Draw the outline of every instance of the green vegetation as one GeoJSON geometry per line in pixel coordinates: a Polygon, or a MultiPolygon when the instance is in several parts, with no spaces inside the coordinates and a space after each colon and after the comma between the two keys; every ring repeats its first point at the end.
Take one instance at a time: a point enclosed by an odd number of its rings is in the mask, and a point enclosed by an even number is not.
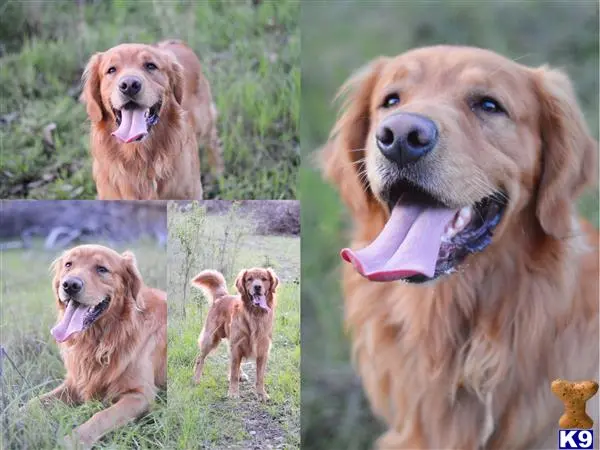
{"type": "Polygon", "coordinates": [[[186,212],[179,212],[170,202],[169,219],[169,308],[168,396],[167,423],[169,448],[300,448],[300,295],[299,282],[300,260],[300,241],[298,237],[260,236],[255,234],[253,223],[234,206],[224,215],[207,215],[202,207],[193,204],[186,212]],[[206,317],[208,304],[202,292],[189,286],[189,279],[201,270],[211,268],[223,271],[231,293],[236,292],[232,282],[241,269],[255,266],[271,266],[282,280],[277,292],[278,300],[271,353],[268,363],[265,383],[270,399],[265,405],[254,398],[255,366],[253,361],[244,362],[242,366],[250,380],[240,383],[240,400],[227,400],[229,356],[226,342],[222,342],[218,349],[207,357],[203,378],[198,387],[192,384],[194,365],[198,351],[197,339],[206,317]],[[194,249],[195,258],[189,258],[185,249],[194,249]],[[189,264],[191,275],[185,276],[189,264]]]}
{"type": "MultiPolygon", "coordinates": [[[[304,284],[302,291],[303,318],[302,403],[303,418],[302,435],[303,449],[368,449],[382,428],[371,415],[349,361],[348,340],[343,331],[343,314],[339,286],[340,249],[346,245],[351,220],[341,205],[337,193],[323,180],[314,166],[313,152],[323,144],[335,119],[336,109],[331,103],[337,89],[349,75],[378,55],[395,55],[414,47],[435,44],[465,44],[489,48],[531,66],[547,63],[564,68],[572,78],[592,133],[598,137],[598,4],[593,2],[547,2],[539,1],[517,2],[305,2],[302,6],[302,119],[301,123],[302,165],[300,180],[302,199],[302,251],[304,284]]],[[[581,213],[598,224],[598,193],[588,193],[581,201],[581,213]]]]}
{"type": "MultiPolygon", "coordinates": [[[[56,320],[56,308],[51,286],[52,275],[47,268],[61,252],[45,252],[39,244],[30,249],[5,251],[1,255],[1,293],[0,329],[1,341],[9,356],[24,376],[24,381],[5,358],[3,362],[4,371],[0,380],[2,390],[1,419],[3,431],[1,447],[7,449],[54,449],[72,429],[88,420],[92,415],[104,408],[100,402],[93,402],[77,407],[71,407],[58,403],[46,409],[37,402],[25,413],[18,411],[26,401],[51,390],[62,382],[65,372],[57,345],[49,332],[56,320]]],[[[102,438],[102,445],[114,449],[149,448],[163,448],[166,434],[165,423],[166,392],[161,392],[151,412],[136,421],[102,438]]],[[[130,249],[135,253],[142,276],[149,286],[166,289],[165,250],[157,247],[155,243],[143,242],[129,247],[114,248],[119,251],[130,249]]]]}
{"type": "MultiPolygon", "coordinates": [[[[224,148],[225,172],[222,178],[204,177],[205,197],[231,199],[259,198],[264,199],[295,198],[299,151],[298,137],[300,82],[299,2],[295,0],[267,1],[253,8],[251,1],[222,0],[215,2],[184,0],[177,2],[102,1],[95,2],[63,0],[50,2],[0,2],[0,198],[91,199],[96,195],[91,173],[91,159],[89,153],[89,122],[83,105],[78,102],[80,76],[91,54],[124,42],[152,43],[167,38],[184,39],[198,53],[211,86],[219,114],[218,127],[224,148]]],[[[207,164],[203,162],[203,176],[209,173],[207,164]]]]}

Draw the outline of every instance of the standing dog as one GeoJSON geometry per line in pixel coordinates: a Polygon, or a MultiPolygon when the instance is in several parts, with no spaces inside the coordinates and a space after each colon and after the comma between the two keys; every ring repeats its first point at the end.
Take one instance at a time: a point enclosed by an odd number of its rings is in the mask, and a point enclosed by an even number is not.
{"type": "Polygon", "coordinates": [[[82,245],[68,251],[55,261],[53,287],[59,314],[58,322],[51,332],[59,345],[66,369],[65,381],[54,390],[40,397],[42,403],[57,400],[73,405],[92,400],[100,400],[112,404],[75,429],[73,439],[89,448],[106,433],[140,416],[148,409],[156,394],[157,388],[166,386],[167,310],[165,292],[145,286],[137,268],[133,254],[127,251],[121,255],[106,247],[95,245],[82,245]]]}
{"type": "Polygon", "coordinates": [[[235,282],[239,295],[230,295],[223,275],[217,271],[207,270],[200,273],[192,280],[192,285],[206,291],[209,296],[211,304],[206,321],[198,340],[200,352],[195,365],[194,383],[200,382],[206,356],[216,348],[222,339],[228,339],[230,351],[229,397],[236,399],[239,395],[239,380],[247,378],[241,370],[242,359],[252,358],[256,359],[256,392],[259,399],[264,401],[269,398],[264,388],[264,379],[272,338],[272,331],[276,300],[275,295],[279,280],[272,269],[254,268],[241,271],[235,282]]]}
{"type": "Polygon", "coordinates": [[[99,199],[202,199],[198,141],[209,149],[209,161],[218,174],[223,168],[221,147],[216,128],[217,114],[208,82],[203,75],[200,62],[192,50],[180,41],[165,41],[153,46],[140,44],[123,44],[92,56],[85,70],[83,97],[91,123],[91,150],[93,158],[93,172],[99,199]]]}

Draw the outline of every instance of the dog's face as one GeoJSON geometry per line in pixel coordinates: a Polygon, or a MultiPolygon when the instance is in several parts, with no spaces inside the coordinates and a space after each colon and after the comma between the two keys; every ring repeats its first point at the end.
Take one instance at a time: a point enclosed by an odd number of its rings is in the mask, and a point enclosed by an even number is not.
{"type": "Polygon", "coordinates": [[[531,69],[486,50],[461,47],[431,47],[411,51],[394,58],[380,58],[350,80],[344,89],[350,93],[329,145],[326,162],[328,175],[339,185],[342,195],[358,220],[367,221],[369,208],[383,208],[389,219],[379,238],[363,251],[344,250],[343,256],[368,278],[377,281],[400,279],[426,281],[454,271],[467,256],[484,250],[526,211],[531,211],[545,233],[560,238],[570,233],[572,200],[595,175],[596,143],[589,135],[568,79],[562,73],[544,68],[531,69]]]}
{"type": "Polygon", "coordinates": [[[132,303],[140,309],[138,294],[141,287],[141,278],[135,264],[135,258],[129,251],[121,255],[106,247],[95,245],[82,245],[67,251],[53,263],[54,273],[53,287],[59,310],[59,322],[51,331],[57,341],[63,342],[74,334],[83,332],[113,313],[121,315],[124,309],[132,303]]]}
{"type": "Polygon", "coordinates": [[[257,308],[268,311],[272,308],[272,297],[276,290],[279,280],[274,271],[269,268],[253,268],[240,271],[235,283],[238,291],[242,296],[243,300],[247,303],[247,307],[257,308]]]}
{"type": "Polygon", "coordinates": [[[169,102],[181,103],[183,84],[183,69],[170,54],[155,47],[139,44],[122,44],[102,53],[95,54],[90,60],[84,73],[85,86],[83,94],[88,114],[93,122],[107,121],[115,126],[114,137],[123,143],[139,142],[149,136],[153,126],[157,124],[169,102]]]}

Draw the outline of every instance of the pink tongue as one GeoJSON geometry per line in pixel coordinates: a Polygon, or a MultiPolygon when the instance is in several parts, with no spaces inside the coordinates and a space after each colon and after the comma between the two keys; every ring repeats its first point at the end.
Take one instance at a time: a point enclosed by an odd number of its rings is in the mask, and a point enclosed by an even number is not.
{"type": "Polygon", "coordinates": [[[123,142],[128,143],[136,140],[148,134],[148,132],[144,109],[121,109],[121,122],[119,128],[114,132],[112,134],[123,142]]]}
{"type": "Polygon", "coordinates": [[[270,310],[266,302],[266,297],[262,295],[257,295],[253,296],[253,301],[255,305],[259,307],[268,311],[270,310]]]}
{"type": "Polygon", "coordinates": [[[443,233],[446,226],[453,218],[457,211],[443,208],[428,208],[412,205],[408,206],[397,204],[394,208],[390,218],[379,236],[367,247],[357,251],[346,248],[342,250],[341,255],[344,260],[353,264],[354,268],[362,275],[372,281],[390,281],[417,275],[423,275],[430,278],[434,275],[443,233]]]}
{"type": "Polygon", "coordinates": [[[71,300],[68,304],[61,321],[52,328],[51,333],[53,335],[57,342],[62,342],[69,338],[74,333],[81,331],[83,330],[85,316],[89,308],[89,305],[79,304],[71,300]]]}

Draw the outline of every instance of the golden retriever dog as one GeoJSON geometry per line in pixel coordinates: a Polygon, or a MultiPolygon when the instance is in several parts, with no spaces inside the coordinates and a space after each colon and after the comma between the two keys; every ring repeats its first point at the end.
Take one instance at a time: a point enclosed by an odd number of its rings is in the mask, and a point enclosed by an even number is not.
{"type": "Polygon", "coordinates": [[[67,438],[76,445],[91,446],[106,433],[129,422],[147,411],[157,392],[157,388],[166,386],[167,306],[165,292],[145,286],[136,265],[135,257],[130,251],[121,254],[100,245],[81,245],[67,251],[54,262],[53,289],[58,310],[58,323],[50,330],[59,345],[66,370],[65,381],[54,390],[40,397],[41,402],[58,400],[74,406],[91,400],[99,400],[112,405],[94,415],[86,422],[75,429],[72,438],[67,438]]]}
{"type": "Polygon", "coordinates": [[[209,353],[216,348],[222,339],[228,339],[230,354],[230,368],[228,397],[239,398],[239,381],[248,379],[241,369],[241,360],[253,358],[256,362],[256,394],[260,400],[265,401],[269,398],[264,385],[264,379],[272,338],[272,332],[276,302],[276,290],[280,280],[271,268],[252,268],[246,270],[242,270],[236,279],[235,286],[240,295],[232,295],[228,293],[226,281],[221,273],[213,270],[202,271],[191,280],[192,285],[205,291],[209,295],[210,306],[205,323],[198,340],[200,352],[195,364],[194,383],[199,383],[201,379],[205,360],[209,353]]]}
{"type": "Polygon", "coordinates": [[[202,73],[201,64],[194,52],[181,41],[170,40],[153,45],[123,44],[92,56],[83,74],[84,86],[82,95],[91,123],[91,150],[93,158],[93,174],[100,200],[118,199],[202,199],[198,141],[209,150],[209,162],[218,174],[223,170],[222,152],[216,126],[217,114],[208,82],[202,73]]]}
{"type": "Polygon", "coordinates": [[[343,284],[346,322],[352,334],[354,359],[373,410],[389,427],[377,444],[382,449],[507,449],[556,448],[558,422],[563,406],[550,390],[553,379],[583,380],[597,378],[599,347],[598,232],[576,215],[576,199],[585,187],[594,184],[597,172],[597,142],[590,136],[569,79],[563,72],[546,67],[528,68],[485,49],[447,46],[414,49],[396,57],[376,59],[348,81],[341,91],[347,100],[323,153],[325,174],[336,184],[355,225],[350,249],[344,249],[343,284]]]}

